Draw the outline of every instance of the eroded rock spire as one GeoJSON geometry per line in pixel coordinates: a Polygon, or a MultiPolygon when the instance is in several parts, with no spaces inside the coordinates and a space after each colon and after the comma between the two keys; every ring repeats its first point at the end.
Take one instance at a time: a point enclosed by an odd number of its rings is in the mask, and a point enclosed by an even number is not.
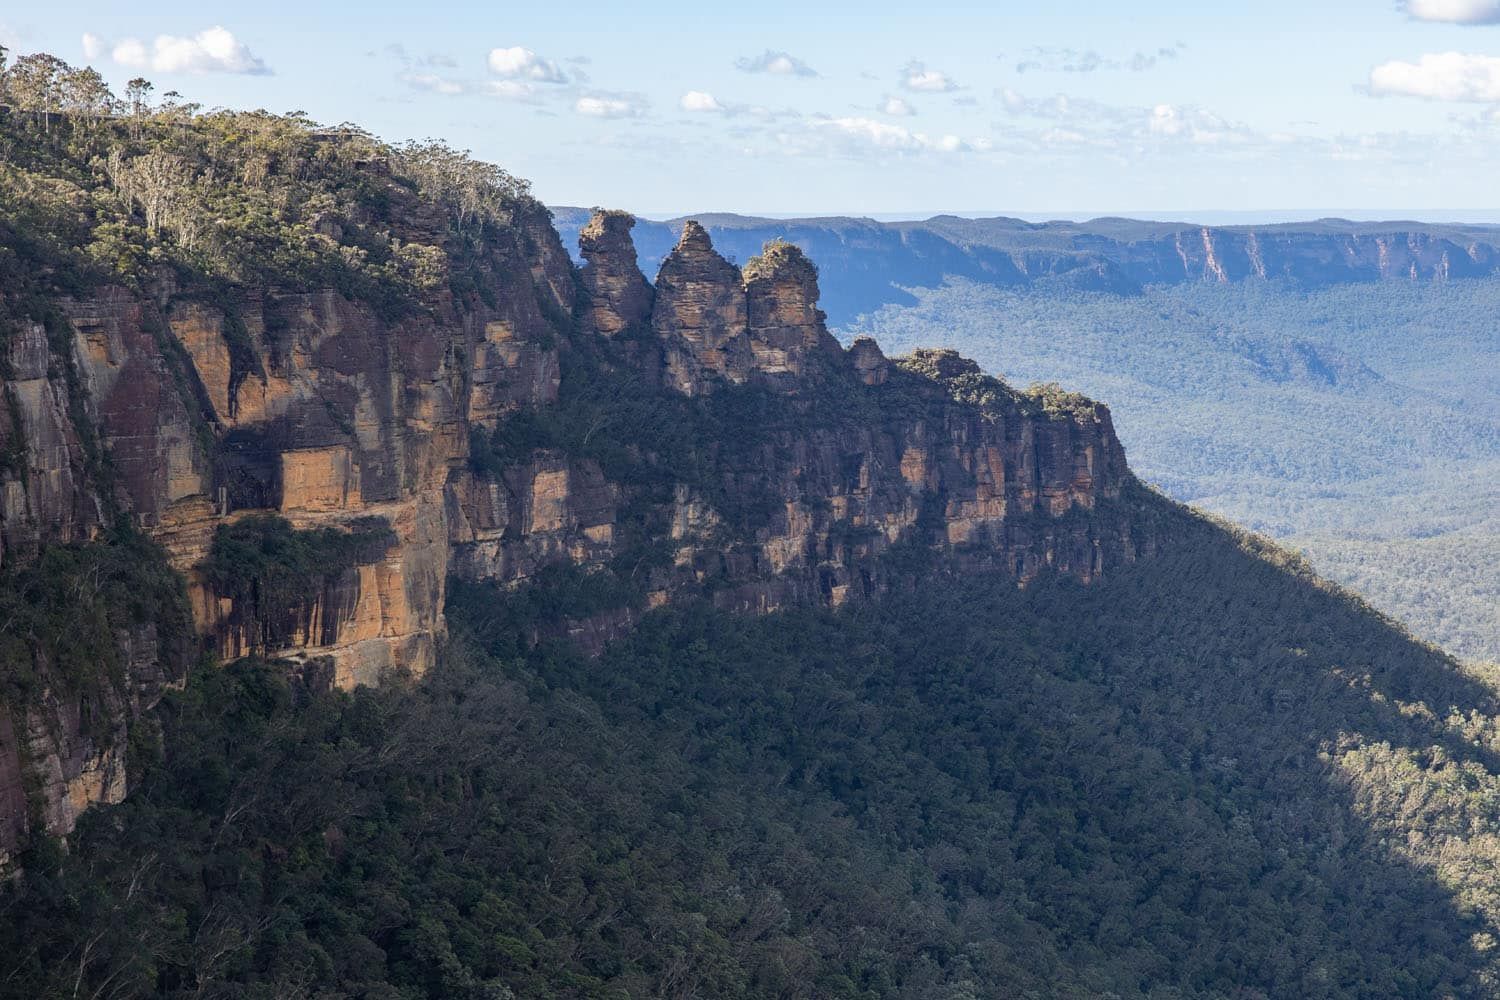
{"type": "Polygon", "coordinates": [[[588,322],[599,333],[612,337],[633,326],[646,322],[651,312],[652,290],[638,266],[636,250],[630,234],[636,220],[630,213],[612,210],[596,210],[579,235],[580,252],[586,263],[581,272],[581,279],[591,298],[586,314],[588,322]]]}

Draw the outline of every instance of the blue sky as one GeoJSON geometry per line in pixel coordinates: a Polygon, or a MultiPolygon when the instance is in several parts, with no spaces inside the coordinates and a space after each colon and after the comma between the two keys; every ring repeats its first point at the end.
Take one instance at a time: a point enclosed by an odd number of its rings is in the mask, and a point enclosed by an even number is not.
{"type": "Polygon", "coordinates": [[[1500,0],[1334,0],[1317,3],[1056,2],[1047,4],[705,2],[611,3],[160,2],[137,4],[59,1],[0,10],[0,43],[92,65],[117,84],[139,74],[204,104],[305,111],[322,122],[354,121],[389,139],[440,137],[526,177],[549,204],[615,205],[651,215],[711,211],[919,215],[941,210],[1043,213],[1347,210],[1456,212],[1500,218],[1496,180],[1500,138],[1500,0]]]}

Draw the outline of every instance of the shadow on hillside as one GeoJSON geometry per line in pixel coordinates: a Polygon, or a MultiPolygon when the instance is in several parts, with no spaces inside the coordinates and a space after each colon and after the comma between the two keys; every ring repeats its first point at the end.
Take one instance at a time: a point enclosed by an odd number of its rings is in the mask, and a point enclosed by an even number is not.
{"type": "Polygon", "coordinates": [[[1488,838],[1497,832],[1493,693],[1350,598],[1253,552],[1255,544],[1155,497],[1132,499],[1161,542],[1160,551],[1091,585],[1043,579],[1021,591],[1007,577],[920,578],[906,594],[846,611],[735,617],[701,605],[654,612],[598,659],[516,640],[516,626],[570,609],[488,587],[454,588],[444,664],[417,684],[314,696],[276,666],[247,661],[202,673],[163,704],[162,758],[121,806],[87,815],[69,845],[0,893],[0,996],[63,996],[120,983],[119,995],[414,996],[682,996],[939,1000],[986,996],[1295,998],[1495,996],[1491,936],[1500,900],[1488,838]],[[1477,714],[1466,729],[1444,725],[1450,709],[1477,714]]]}
{"type": "MultiPolygon", "coordinates": [[[[1322,922],[1358,965],[1316,974],[1317,963],[1263,977],[1247,962],[1231,980],[1279,995],[1493,995],[1485,957],[1474,947],[1475,935],[1497,931],[1500,888],[1474,873],[1492,870],[1486,838],[1500,832],[1500,820],[1487,805],[1500,790],[1496,693],[1443,653],[1415,639],[1351,594],[1318,579],[1295,556],[1152,497],[1167,543],[1159,554],[1090,589],[1059,581],[1030,598],[1045,613],[1078,616],[1078,630],[1059,638],[1061,651],[1076,662],[1105,649],[1090,680],[1120,712],[1120,728],[1103,742],[1116,755],[1162,753],[1168,769],[1155,786],[1189,776],[1226,822],[1253,832],[1262,871],[1222,898],[1223,905],[1248,906],[1289,869],[1275,858],[1301,859],[1301,877],[1317,881],[1322,922]]],[[[1276,907],[1302,925],[1312,916],[1291,913],[1307,884],[1271,890],[1276,907]]],[[[1216,944],[1269,963],[1273,955],[1220,940],[1216,944]]],[[[1195,848],[1184,842],[1177,861],[1191,867],[1195,848]]],[[[1221,874],[1209,868],[1194,876],[1206,885],[1221,874]]],[[[1246,941],[1264,942],[1251,922],[1246,941]]]]}
{"type": "MultiPolygon", "coordinates": [[[[768,797],[744,811],[778,811],[796,823],[821,815],[853,821],[849,856],[886,858],[895,871],[913,862],[941,888],[945,918],[926,926],[925,954],[960,955],[976,981],[990,989],[1045,989],[1048,994],[1320,997],[1485,995],[1486,956],[1474,944],[1500,913],[1500,888],[1475,879],[1450,889],[1463,870],[1487,871],[1483,834],[1500,832],[1486,801],[1499,792],[1497,756],[1482,736],[1444,725],[1451,712],[1496,717],[1496,694],[1350,597],[1299,571],[1281,555],[1154,497],[1138,499],[1165,541],[1157,554],[1086,588],[1068,580],[1042,581],[1019,593],[1008,579],[976,578],[939,585],[846,614],[794,613],[753,621],[698,610],[648,617],[637,634],[592,663],[554,655],[541,668],[550,685],[589,694],[615,726],[695,764],[697,781],[758,788],[768,797]]],[[[841,886],[781,884],[777,890],[830,920],[839,919],[841,886]]],[[[692,799],[676,786],[671,811],[691,815],[692,799]]]]}

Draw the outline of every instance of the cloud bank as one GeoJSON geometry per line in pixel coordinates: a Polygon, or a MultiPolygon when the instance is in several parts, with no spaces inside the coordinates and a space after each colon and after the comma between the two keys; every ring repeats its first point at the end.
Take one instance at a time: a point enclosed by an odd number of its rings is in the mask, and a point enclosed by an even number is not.
{"type": "Polygon", "coordinates": [[[568,82],[567,76],[555,62],[542,58],[530,49],[519,46],[490,50],[487,61],[490,71],[500,78],[552,84],[564,84],[568,82]]]}
{"type": "Polygon", "coordinates": [[[127,38],[112,44],[93,34],[85,34],[82,39],[85,56],[90,59],[97,59],[107,53],[114,62],[129,69],[165,73],[270,75],[271,69],[223,26],[214,26],[189,37],[158,35],[149,46],[141,39],[127,38]]]}
{"type": "Polygon", "coordinates": [[[1406,0],[1404,7],[1410,17],[1417,20],[1468,25],[1500,24],[1500,0],[1406,0]]]}
{"type": "Polygon", "coordinates": [[[735,66],[743,72],[802,77],[815,77],[819,74],[803,61],[786,52],[769,49],[757,57],[743,57],[736,60],[735,66]]]}
{"type": "Polygon", "coordinates": [[[1491,103],[1500,101],[1500,57],[1450,52],[1422,55],[1416,62],[1392,61],[1372,68],[1370,76],[1370,92],[1378,96],[1410,96],[1442,101],[1491,103]]]}
{"type": "Polygon", "coordinates": [[[971,144],[954,135],[931,136],[893,124],[863,117],[839,117],[815,120],[811,126],[845,152],[920,153],[924,152],[957,153],[972,148],[971,144]]]}

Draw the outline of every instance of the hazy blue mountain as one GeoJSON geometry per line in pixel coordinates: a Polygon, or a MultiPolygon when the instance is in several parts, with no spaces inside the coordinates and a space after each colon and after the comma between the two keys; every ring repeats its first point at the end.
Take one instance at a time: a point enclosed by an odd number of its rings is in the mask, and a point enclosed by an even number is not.
{"type": "MultiPolygon", "coordinates": [[[[977,219],[941,215],[922,221],[886,222],[850,217],[778,219],[711,213],[690,216],[707,228],[718,250],[733,259],[745,261],[773,237],[799,244],[818,264],[825,279],[823,306],[832,325],[841,326],[885,304],[914,304],[909,288],[936,286],[952,276],[995,287],[1037,287],[1139,294],[1146,285],[1281,278],[1305,289],[1394,279],[1476,277],[1500,274],[1500,226],[1406,221],[1367,222],[1338,219],[1259,226],[1215,226],[1118,218],[1041,222],[1004,217],[977,219]]],[[[634,235],[643,270],[651,276],[678,238],[685,217],[661,221],[638,219],[634,235]]],[[[589,217],[586,208],[554,207],[554,218],[565,245],[576,248],[576,234],[589,217]]]]}

